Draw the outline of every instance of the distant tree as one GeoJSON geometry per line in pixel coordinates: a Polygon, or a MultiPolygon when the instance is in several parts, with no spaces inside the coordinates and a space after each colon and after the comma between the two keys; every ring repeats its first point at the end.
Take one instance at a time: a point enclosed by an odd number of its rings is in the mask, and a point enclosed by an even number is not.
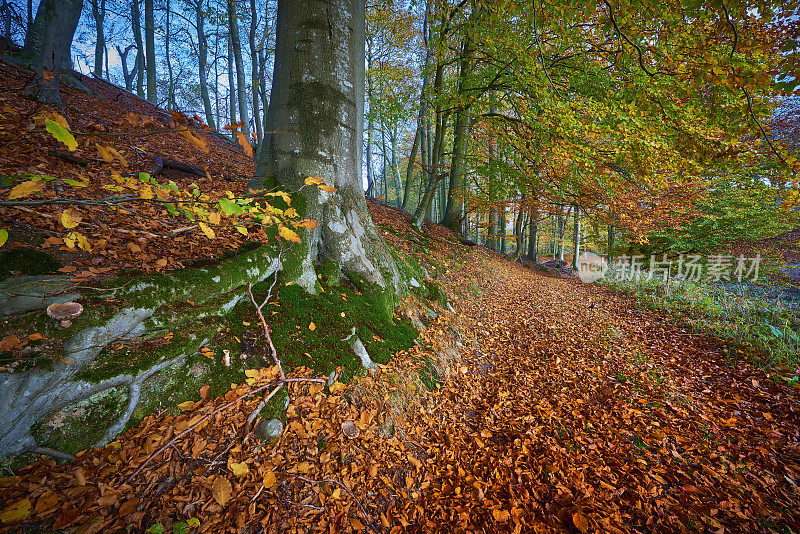
{"type": "Polygon", "coordinates": [[[61,107],[62,103],[59,90],[60,76],[63,70],[70,68],[71,64],[70,50],[74,34],[77,27],[83,5],[83,0],[41,0],[35,18],[27,33],[23,50],[23,57],[34,72],[32,92],[39,101],[61,107]]]}

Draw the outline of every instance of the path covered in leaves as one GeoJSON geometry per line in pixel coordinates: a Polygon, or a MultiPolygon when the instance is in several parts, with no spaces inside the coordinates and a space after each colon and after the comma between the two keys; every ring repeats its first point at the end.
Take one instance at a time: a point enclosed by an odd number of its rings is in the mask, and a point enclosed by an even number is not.
{"type": "MultiPolygon", "coordinates": [[[[0,480],[3,529],[22,531],[32,523],[80,533],[140,531],[159,525],[165,531],[256,532],[577,532],[783,532],[800,530],[800,406],[798,390],[778,381],[714,341],[677,328],[635,308],[623,298],[573,280],[549,278],[485,251],[458,246],[444,230],[430,229],[438,266],[430,275],[449,290],[456,313],[408,300],[399,311],[427,323],[419,344],[373,375],[350,384],[291,383],[287,426],[277,443],[267,445],[242,433],[259,396],[240,397],[277,379],[277,368],[252,371],[247,384],[233,385],[227,396],[215,399],[198,392],[198,400],[150,417],[106,447],[84,452],[69,466],[45,460],[0,480]],[[443,384],[437,392],[424,389],[418,369],[432,366],[443,384]]],[[[404,221],[374,208],[384,229],[404,228],[404,221]]],[[[387,231],[385,237],[409,252],[414,245],[387,231]]],[[[291,377],[312,376],[312,371],[299,369],[291,377]]]]}

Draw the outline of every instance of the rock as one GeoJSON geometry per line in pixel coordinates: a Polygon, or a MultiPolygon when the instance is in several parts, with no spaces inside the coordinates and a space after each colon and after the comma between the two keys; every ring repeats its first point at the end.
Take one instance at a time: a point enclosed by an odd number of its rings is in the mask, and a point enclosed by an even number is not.
{"type": "Polygon", "coordinates": [[[451,304],[451,303],[448,302],[447,304],[447,308],[449,312],[455,313],[455,310],[451,304]]]}
{"type": "Polygon", "coordinates": [[[438,316],[438,315],[433,309],[429,308],[427,310],[427,314],[429,318],[433,320],[439,317],[438,316]]]}
{"type": "Polygon", "coordinates": [[[376,364],[372,361],[365,347],[359,338],[356,337],[351,343],[351,346],[356,355],[359,357],[364,367],[369,370],[372,370],[376,368],[376,364]]]}
{"type": "Polygon", "coordinates": [[[336,380],[338,375],[337,371],[335,369],[329,376],[326,382],[326,385],[330,387],[336,380]]]}
{"type": "Polygon", "coordinates": [[[45,309],[52,304],[73,301],[80,298],[80,294],[73,292],[64,293],[74,287],[69,276],[59,275],[40,275],[38,276],[26,276],[10,278],[0,282],[0,316],[22,314],[41,309],[45,309]]]}
{"type": "Polygon", "coordinates": [[[415,288],[417,288],[421,287],[420,283],[414,278],[411,278],[409,285],[415,288]]]}
{"type": "Polygon", "coordinates": [[[256,430],[257,434],[263,441],[270,442],[279,437],[283,431],[284,425],[280,420],[276,419],[261,421],[256,430]]]}
{"type": "Polygon", "coordinates": [[[348,420],[341,423],[341,428],[343,433],[347,438],[352,439],[357,438],[360,434],[360,429],[356,426],[354,422],[348,420]]]}

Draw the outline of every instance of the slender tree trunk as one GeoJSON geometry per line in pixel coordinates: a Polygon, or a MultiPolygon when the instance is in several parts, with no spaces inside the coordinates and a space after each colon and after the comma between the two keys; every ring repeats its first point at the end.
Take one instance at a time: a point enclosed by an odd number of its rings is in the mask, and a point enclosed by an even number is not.
{"type": "MultiPolygon", "coordinates": [[[[471,126],[470,105],[466,104],[458,109],[454,129],[454,138],[450,172],[449,191],[444,217],[441,223],[460,235],[463,231],[464,204],[466,191],[466,181],[464,175],[464,162],[467,150],[468,138],[471,126]]],[[[469,33],[469,24],[479,9],[475,9],[470,17],[462,49],[462,59],[459,71],[458,86],[459,102],[467,98],[466,80],[471,75],[475,52],[475,48],[469,33]]]]}
{"type": "Polygon", "coordinates": [[[92,12],[95,23],[96,36],[94,58],[94,75],[103,78],[103,60],[105,48],[104,23],[106,8],[106,0],[92,0],[92,12]]]}
{"type": "Polygon", "coordinates": [[[141,21],[139,5],[139,0],[132,0],[130,6],[132,27],[137,53],[136,65],[137,79],[137,93],[139,97],[144,98],[145,94],[144,90],[145,62],[144,48],[141,29],[141,21]]]}
{"type": "Polygon", "coordinates": [[[246,89],[242,51],[238,25],[238,18],[235,7],[234,0],[228,0],[228,15],[229,31],[236,69],[236,94],[238,98],[240,120],[243,124],[242,131],[247,138],[250,138],[249,114],[245,89],[246,89]]]}
{"type": "Polygon", "coordinates": [[[174,95],[174,76],[170,53],[170,43],[171,39],[170,26],[170,18],[171,12],[170,7],[170,0],[165,0],[165,58],[168,70],[168,83],[167,106],[167,110],[172,110],[175,108],[174,95]]]}
{"type": "Polygon", "coordinates": [[[527,259],[530,261],[538,263],[538,245],[537,241],[538,237],[538,218],[539,210],[538,205],[531,212],[529,220],[529,237],[527,259]]]}
{"type": "Polygon", "coordinates": [[[204,0],[198,0],[196,8],[196,24],[198,43],[199,76],[201,97],[203,104],[207,124],[212,130],[216,130],[216,126],[215,122],[208,89],[207,71],[208,45],[207,38],[205,34],[205,26],[204,0]]]}
{"type": "Polygon", "coordinates": [[[397,197],[395,201],[395,207],[401,209],[403,192],[397,158],[397,149],[398,139],[397,124],[394,124],[390,139],[391,143],[392,173],[394,177],[397,197]]]}
{"type": "Polygon", "coordinates": [[[613,264],[614,255],[615,237],[615,231],[613,225],[608,225],[608,249],[607,253],[608,259],[608,264],[609,266],[613,264]]]}
{"type": "Polygon", "coordinates": [[[123,77],[125,85],[127,91],[132,92],[133,90],[133,82],[136,75],[138,67],[135,62],[133,67],[129,72],[127,62],[128,55],[131,50],[135,49],[135,45],[128,45],[124,51],[121,49],[119,45],[114,45],[120,58],[123,71],[123,77]]]}
{"type": "MultiPolygon", "coordinates": [[[[234,71],[235,67],[233,53],[233,49],[230,35],[228,35],[227,43],[228,61],[228,76],[229,118],[228,123],[232,125],[237,122],[236,92],[236,88],[234,76],[234,71]]],[[[233,139],[237,138],[231,130],[231,134],[233,139]]]]}
{"type": "Polygon", "coordinates": [[[265,149],[261,151],[255,175],[249,186],[251,191],[263,190],[275,181],[290,190],[300,190],[308,176],[324,177],[326,183],[336,188],[334,193],[313,187],[302,188],[306,206],[304,215],[317,221],[317,228],[305,230],[303,238],[304,256],[297,282],[308,291],[315,291],[316,277],[313,264],[322,256],[337,264],[352,277],[394,292],[403,292],[406,287],[390,253],[367,209],[361,182],[361,167],[363,147],[365,9],[364,0],[340,1],[327,4],[310,0],[278,0],[275,67],[266,127],[265,149]]]}
{"type": "Polygon", "coordinates": [[[500,206],[499,227],[500,251],[503,255],[507,253],[507,241],[506,237],[507,231],[507,207],[505,203],[500,206]]]}
{"type": "Polygon", "coordinates": [[[581,244],[580,239],[581,230],[580,219],[580,209],[578,205],[575,205],[573,209],[574,213],[573,240],[573,255],[572,268],[577,271],[579,268],[579,262],[578,258],[580,254],[580,248],[581,244]]]}
{"type": "Polygon", "coordinates": [[[157,93],[156,66],[155,40],[154,0],[144,0],[145,8],[145,25],[144,29],[145,39],[146,70],[147,76],[147,100],[154,104],[158,104],[157,93]]]}
{"type": "Polygon", "coordinates": [[[258,20],[256,8],[256,0],[250,0],[250,30],[248,34],[251,60],[251,73],[253,117],[256,129],[256,141],[260,144],[263,138],[262,123],[260,116],[259,101],[258,93],[259,87],[258,52],[256,45],[256,33],[258,24],[258,20]]]}
{"type": "Polygon", "coordinates": [[[519,200],[518,210],[514,226],[515,244],[515,250],[511,257],[511,261],[517,261],[521,256],[524,246],[524,229],[525,213],[524,202],[526,197],[523,193],[519,200]]]}
{"type": "Polygon", "coordinates": [[[22,56],[34,72],[33,91],[35,97],[41,102],[62,107],[59,87],[61,71],[71,65],[71,44],[80,17],[83,0],[41,0],[35,18],[26,35],[22,56]],[[52,77],[42,75],[45,71],[52,73],[52,77]]]}

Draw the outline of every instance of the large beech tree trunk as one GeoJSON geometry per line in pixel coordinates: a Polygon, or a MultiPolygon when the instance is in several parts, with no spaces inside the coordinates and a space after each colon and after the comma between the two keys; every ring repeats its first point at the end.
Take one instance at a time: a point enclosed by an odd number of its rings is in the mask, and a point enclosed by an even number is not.
{"type": "Polygon", "coordinates": [[[317,228],[306,230],[302,240],[307,248],[297,282],[309,291],[315,291],[314,263],[321,256],[338,264],[347,272],[390,291],[401,291],[402,282],[396,265],[368,212],[361,181],[364,97],[365,0],[337,0],[327,3],[309,0],[279,0],[277,14],[276,56],[270,102],[265,125],[265,148],[260,152],[255,176],[250,184],[251,191],[261,190],[270,185],[273,179],[289,190],[300,190],[308,176],[320,177],[338,190],[329,193],[310,186],[302,189],[306,204],[306,216],[318,222],[317,228]]]}
{"type": "Polygon", "coordinates": [[[83,0],[41,0],[32,25],[27,32],[23,53],[34,73],[35,92],[34,96],[41,102],[62,107],[59,89],[60,72],[71,65],[70,48],[83,5],[83,0]],[[43,75],[45,71],[53,75],[43,75]]]}

